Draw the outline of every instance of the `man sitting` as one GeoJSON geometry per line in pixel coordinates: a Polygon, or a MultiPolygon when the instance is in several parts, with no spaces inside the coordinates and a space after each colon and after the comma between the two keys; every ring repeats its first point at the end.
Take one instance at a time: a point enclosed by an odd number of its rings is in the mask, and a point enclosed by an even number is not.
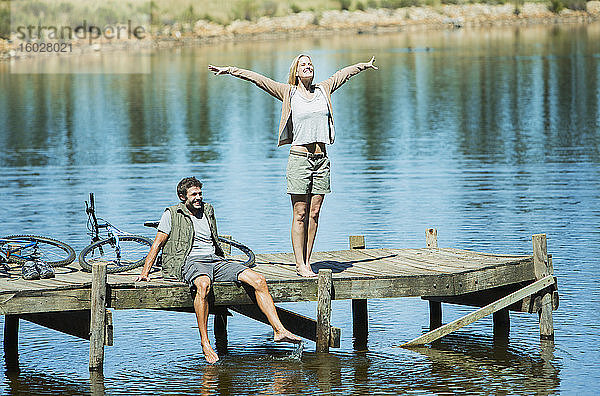
{"type": "Polygon", "coordinates": [[[226,260],[219,244],[214,208],[202,200],[202,183],[194,177],[186,177],[177,184],[177,193],[181,202],[166,209],[160,220],[156,237],[137,281],[150,281],[149,273],[161,249],[164,276],[173,277],[186,282],[195,293],[193,304],[197,319],[204,356],[209,363],[214,363],[220,359],[210,344],[207,331],[208,313],[208,303],[207,299],[212,283],[216,281],[239,281],[247,284],[254,289],[257,303],[273,328],[275,342],[301,343],[301,339],[285,329],[278,316],[264,276],[237,262],[226,260]]]}

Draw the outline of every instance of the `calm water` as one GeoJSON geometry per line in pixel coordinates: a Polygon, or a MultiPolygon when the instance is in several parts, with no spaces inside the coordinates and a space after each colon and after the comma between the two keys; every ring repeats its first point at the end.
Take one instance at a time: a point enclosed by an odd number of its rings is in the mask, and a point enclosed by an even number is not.
{"type": "MultiPolygon", "coordinates": [[[[512,314],[509,344],[493,340],[491,318],[470,325],[433,348],[411,351],[392,347],[428,329],[428,303],[419,299],[371,300],[368,353],[352,350],[350,302],[335,301],[332,322],[342,328],[342,346],[324,357],[314,354],[314,343],[308,342],[301,360],[290,359],[292,347],[273,345],[270,328],[237,315],[230,319],[229,352],[216,367],[204,364],[193,314],[140,311],[114,311],[115,346],[106,348],[105,379],[90,379],[87,367],[89,343],[21,321],[20,346],[21,374],[2,374],[0,393],[45,394],[107,393],[112,394],[344,394],[437,393],[508,394],[595,393],[600,379],[600,291],[600,57],[600,25],[470,30],[230,44],[202,48],[162,50],[151,55],[151,75],[15,75],[0,63],[0,234],[29,233],[49,235],[69,242],[78,251],[86,245],[84,202],[89,191],[95,192],[100,215],[132,232],[149,234],[141,223],[158,217],[165,206],[175,202],[175,183],[184,176],[195,175],[205,182],[204,195],[216,208],[220,233],[230,234],[259,252],[289,251],[290,202],[285,192],[286,149],[275,146],[281,104],[250,84],[228,76],[216,77],[207,72],[206,64],[235,65],[256,70],[283,82],[291,59],[299,52],[312,53],[317,79],[324,79],[342,66],[377,56],[378,72],[368,71],[354,78],[333,96],[338,139],[330,148],[334,192],[325,199],[316,250],[345,249],[348,234],[365,234],[368,247],[423,247],[426,227],[438,227],[440,246],[518,254],[531,252],[531,234],[546,232],[561,295],[560,308],[554,315],[556,345],[540,344],[536,315],[512,314]]],[[[285,307],[314,317],[315,303],[296,303],[285,307]]],[[[471,310],[445,305],[445,323],[471,310]]],[[[100,54],[108,65],[121,54],[100,54]]]]}

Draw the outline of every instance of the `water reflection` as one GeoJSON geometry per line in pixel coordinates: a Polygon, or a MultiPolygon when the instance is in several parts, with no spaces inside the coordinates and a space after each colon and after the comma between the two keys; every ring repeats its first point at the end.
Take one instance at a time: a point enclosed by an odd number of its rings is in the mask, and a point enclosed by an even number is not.
{"type": "Polygon", "coordinates": [[[16,395],[50,395],[54,394],[71,395],[75,395],[90,394],[90,389],[93,395],[105,394],[100,392],[100,388],[97,388],[98,384],[94,385],[90,388],[90,384],[83,381],[70,380],[56,377],[39,370],[28,370],[17,373],[7,373],[5,382],[7,394],[16,395]]]}
{"type": "Polygon", "coordinates": [[[552,394],[560,389],[560,367],[554,358],[552,343],[542,343],[542,349],[538,356],[524,354],[517,349],[504,342],[495,342],[490,348],[480,340],[454,335],[431,347],[420,347],[412,350],[428,358],[429,364],[429,369],[433,378],[450,378],[449,382],[440,383],[426,390],[435,393],[454,393],[460,390],[469,394],[516,394],[533,393],[552,394]],[[461,382],[460,377],[469,378],[468,382],[461,382]]]}
{"type": "MultiPolygon", "coordinates": [[[[357,37],[354,51],[335,52],[346,45],[338,39],[327,40],[327,51],[314,49],[319,78],[324,78],[339,67],[363,58],[367,52],[377,54],[382,73],[366,73],[336,95],[336,119],[340,124],[340,140],[362,142],[360,156],[367,160],[376,160],[398,152],[413,156],[434,150],[440,154],[468,158],[476,157],[486,162],[528,163],[556,158],[555,150],[564,150],[557,156],[567,161],[598,160],[599,82],[598,58],[593,56],[600,33],[596,26],[503,30],[446,32],[432,35],[357,37]],[[433,50],[397,52],[395,48],[415,48],[426,43],[433,50]],[[448,148],[455,141],[457,151],[448,148]]],[[[291,54],[280,51],[272,56],[265,54],[274,44],[253,44],[258,51],[244,51],[234,57],[216,47],[169,50],[162,56],[152,56],[152,74],[113,74],[3,75],[1,80],[0,113],[2,135],[0,166],[82,165],[106,163],[206,163],[226,156],[232,145],[244,145],[248,151],[256,141],[274,151],[279,105],[267,95],[242,82],[214,78],[204,69],[209,61],[228,61],[282,80],[291,54]]],[[[324,41],[316,38],[313,45],[324,46],[324,41]]],[[[297,46],[311,46],[310,41],[300,41],[297,46]]]]}

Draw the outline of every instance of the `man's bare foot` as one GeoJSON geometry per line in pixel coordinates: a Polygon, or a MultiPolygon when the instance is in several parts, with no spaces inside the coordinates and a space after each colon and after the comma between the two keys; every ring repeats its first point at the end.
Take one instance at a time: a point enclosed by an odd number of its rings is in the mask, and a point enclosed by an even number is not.
{"type": "Polygon", "coordinates": [[[318,276],[317,274],[313,272],[309,265],[304,265],[296,265],[296,274],[302,277],[314,277],[318,276]]]}
{"type": "Polygon", "coordinates": [[[209,344],[202,344],[202,347],[204,356],[208,363],[212,364],[216,363],[219,359],[218,355],[216,353],[209,344]]]}
{"type": "Polygon", "coordinates": [[[274,341],[277,342],[287,342],[297,344],[302,342],[301,338],[293,334],[289,331],[286,329],[284,329],[280,331],[276,331],[274,334],[274,341]]]}

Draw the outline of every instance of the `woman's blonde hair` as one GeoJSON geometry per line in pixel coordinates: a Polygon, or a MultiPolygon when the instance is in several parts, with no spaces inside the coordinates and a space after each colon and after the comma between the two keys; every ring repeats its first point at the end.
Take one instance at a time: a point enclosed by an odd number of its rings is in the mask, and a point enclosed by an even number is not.
{"type": "Polygon", "coordinates": [[[297,85],[298,83],[297,72],[298,68],[299,60],[302,57],[308,57],[311,61],[312,63],[312,60],[310,56],[305,54],[298,54],[300,55],[296,56],[292,63],[290,67],[288,82],[289,84],[293,85],[297,85]]]}

